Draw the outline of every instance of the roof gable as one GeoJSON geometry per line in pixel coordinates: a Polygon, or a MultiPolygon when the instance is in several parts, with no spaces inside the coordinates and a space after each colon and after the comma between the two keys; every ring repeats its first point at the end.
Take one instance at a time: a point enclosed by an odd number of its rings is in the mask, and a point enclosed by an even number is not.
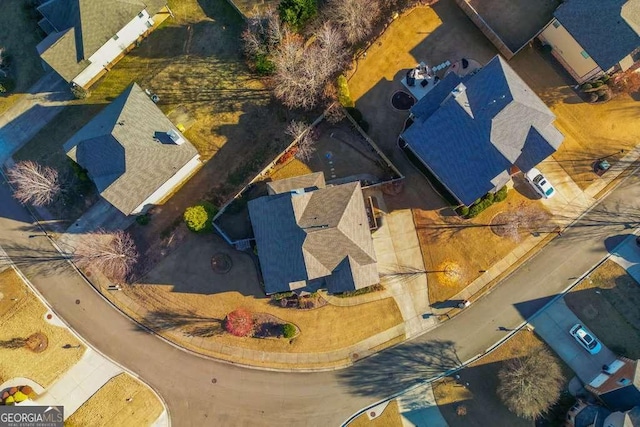
{"type": "Polygon", "coordinates": [[[640,26],[640,0],[607,0],[606,5],[600,0],[565,0],[554,12],[555,17],[603,70],[608,70],[640,46],[640,37],[637,31],[640,26]]]}

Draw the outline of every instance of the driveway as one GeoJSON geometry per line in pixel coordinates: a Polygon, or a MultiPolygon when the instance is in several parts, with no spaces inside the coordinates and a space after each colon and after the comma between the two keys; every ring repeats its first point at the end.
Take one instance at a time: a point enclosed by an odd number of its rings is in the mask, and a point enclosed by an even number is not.
{"type": "Polygon", "coordinates": [[[602,366],[611,363],[616,359],[616,355],[604,345],[598,354],[592,355],[579,345],[575,339],[569,335],[569,329],[577,323],[581,323],[580,319],[568,308],[562,297],[529,322],[535,327],[535,332],[545,340],[568,366],[574,371],[583,383],[588,384],[602,371],[602,366]]]}

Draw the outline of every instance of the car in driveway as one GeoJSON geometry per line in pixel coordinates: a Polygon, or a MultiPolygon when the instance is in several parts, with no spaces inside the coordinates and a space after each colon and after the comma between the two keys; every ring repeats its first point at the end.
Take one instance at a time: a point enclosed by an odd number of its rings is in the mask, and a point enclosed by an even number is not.
{"type": "Polygon", "coordinates": [[[569,332],[583,348],[593,355],[597,354],[602,348],[600,342],[595,338],[591,332],[587,330],[584,326],[580,324],[576,324],[571,328],[569,332]]]}
{"type": "Polygon", "coordinates": [[[555,195],[555,189],[544,176],[537,168],[533,168],[525,174],[525,178],[531,185],[535,190],[538,193],[544,198],[548,199],[555,195]]]}

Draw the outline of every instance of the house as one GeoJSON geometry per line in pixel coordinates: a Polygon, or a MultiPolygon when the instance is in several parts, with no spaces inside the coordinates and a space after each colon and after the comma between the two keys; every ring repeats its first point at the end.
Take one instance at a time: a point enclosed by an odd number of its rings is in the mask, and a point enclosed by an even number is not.
{"type": "Polygon", "coordinates": [[[555,116],[541,100],[500,56],[495,57],[475,74],[462,77],[450,72],[426,95],[412,107],[410,118],[413,123],[400,135],[399,145],[417,166],[454,200],[467,207],[489,192],[495,192],[505,185],[517,170],[527,172],[556,151],[565,137],[554,126],[555,116]]]}
{"type": "Polygon", "coordinates": [[[625,71],[640,60],[640,0],[608,0],[605,4],[600,0],[566,0],[554,11],[554,18],[538,37],[542,42],[552,47],[552,53],[578,83],[583,83],[604,73],[610,73],[620,70],[625,71]]]}
{"type": "Polygon", "coordinates": [[[88,87],[125,53],[125,51],[154,26],[154,19],[163,20],[168,13],[165,0],[49,0],[43,2],[37,9],[43,17],[38,24],[48,36],[36,46],[42,61],[55,71],[67,81],[84,88],[88,87]]]}
{"type": "Polygon", "coordinates": [[[640,406],[637,406],[627,411],[618,411],[612,412],[600,405],[592,405],[579,401],[569,409],[566,418],[566,427],[640,427],[640,406]]]}
{"type": "Polygon", "coordinates": [[[139,86],[135,83],[130,86],[69,140],[63,146],[69,157],[87,171],[102,197],[112,205],[126,215],[138,214],[162,200],[192,174],[201,164],[197,150],[184,137],[139,86]]]}
{"type": "Polygon", "coordinates": [[[379,283],[379,278],[373,244],[360,183],[356,182],[332,186],[326,186],[323,173],[315,173],[268,183],[268,195],[249,202],[248,207],[256,242],[266,294],[291,291],[311,292],[324,287],[331,293],[339,293],[363,288],[379,283]]]}
{"type": "Polygon", "coordinates": [[[584,387],[596,396],[605,406],[614,411],[624,411],[629,410],[636,406],[640,406],[640,365],[637,360],[633,360],[623,357],[618,357],[615,361],[607,366],[603,367],[603,372],[588,384],[584,387]]]}

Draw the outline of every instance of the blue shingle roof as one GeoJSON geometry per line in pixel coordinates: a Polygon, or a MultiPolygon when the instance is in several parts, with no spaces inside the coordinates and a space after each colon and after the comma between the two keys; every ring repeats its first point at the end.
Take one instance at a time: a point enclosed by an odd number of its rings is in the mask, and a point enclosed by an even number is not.
{"type": "Polygon", "coordinates": [[[554,116],[543,103],[506,63],[501,57],[495,57],[474,76],[464,79],[448,76],[414,106],[412,112],[415,117],[414,124],[401,135],[403,139],[413,151],[460,202],[468,206],[488,192],[505,183],[511,166],[516,165],[522,170],[527,171],[554,152],[559,146],[563,137],[553,126],[554,116]],[[456,98],[450,91],[462,82],[464,92],[456,98]]]}
{"type": "Polygon", "coordinates": [[[625,20],[622,16],[622,7],[629,0],[608,0],[604,2],[600,0],[565,0],[554,13],[555,17],[562,25],[604,71],[608,70],[640,46],[640,37],[625,20]]]}

